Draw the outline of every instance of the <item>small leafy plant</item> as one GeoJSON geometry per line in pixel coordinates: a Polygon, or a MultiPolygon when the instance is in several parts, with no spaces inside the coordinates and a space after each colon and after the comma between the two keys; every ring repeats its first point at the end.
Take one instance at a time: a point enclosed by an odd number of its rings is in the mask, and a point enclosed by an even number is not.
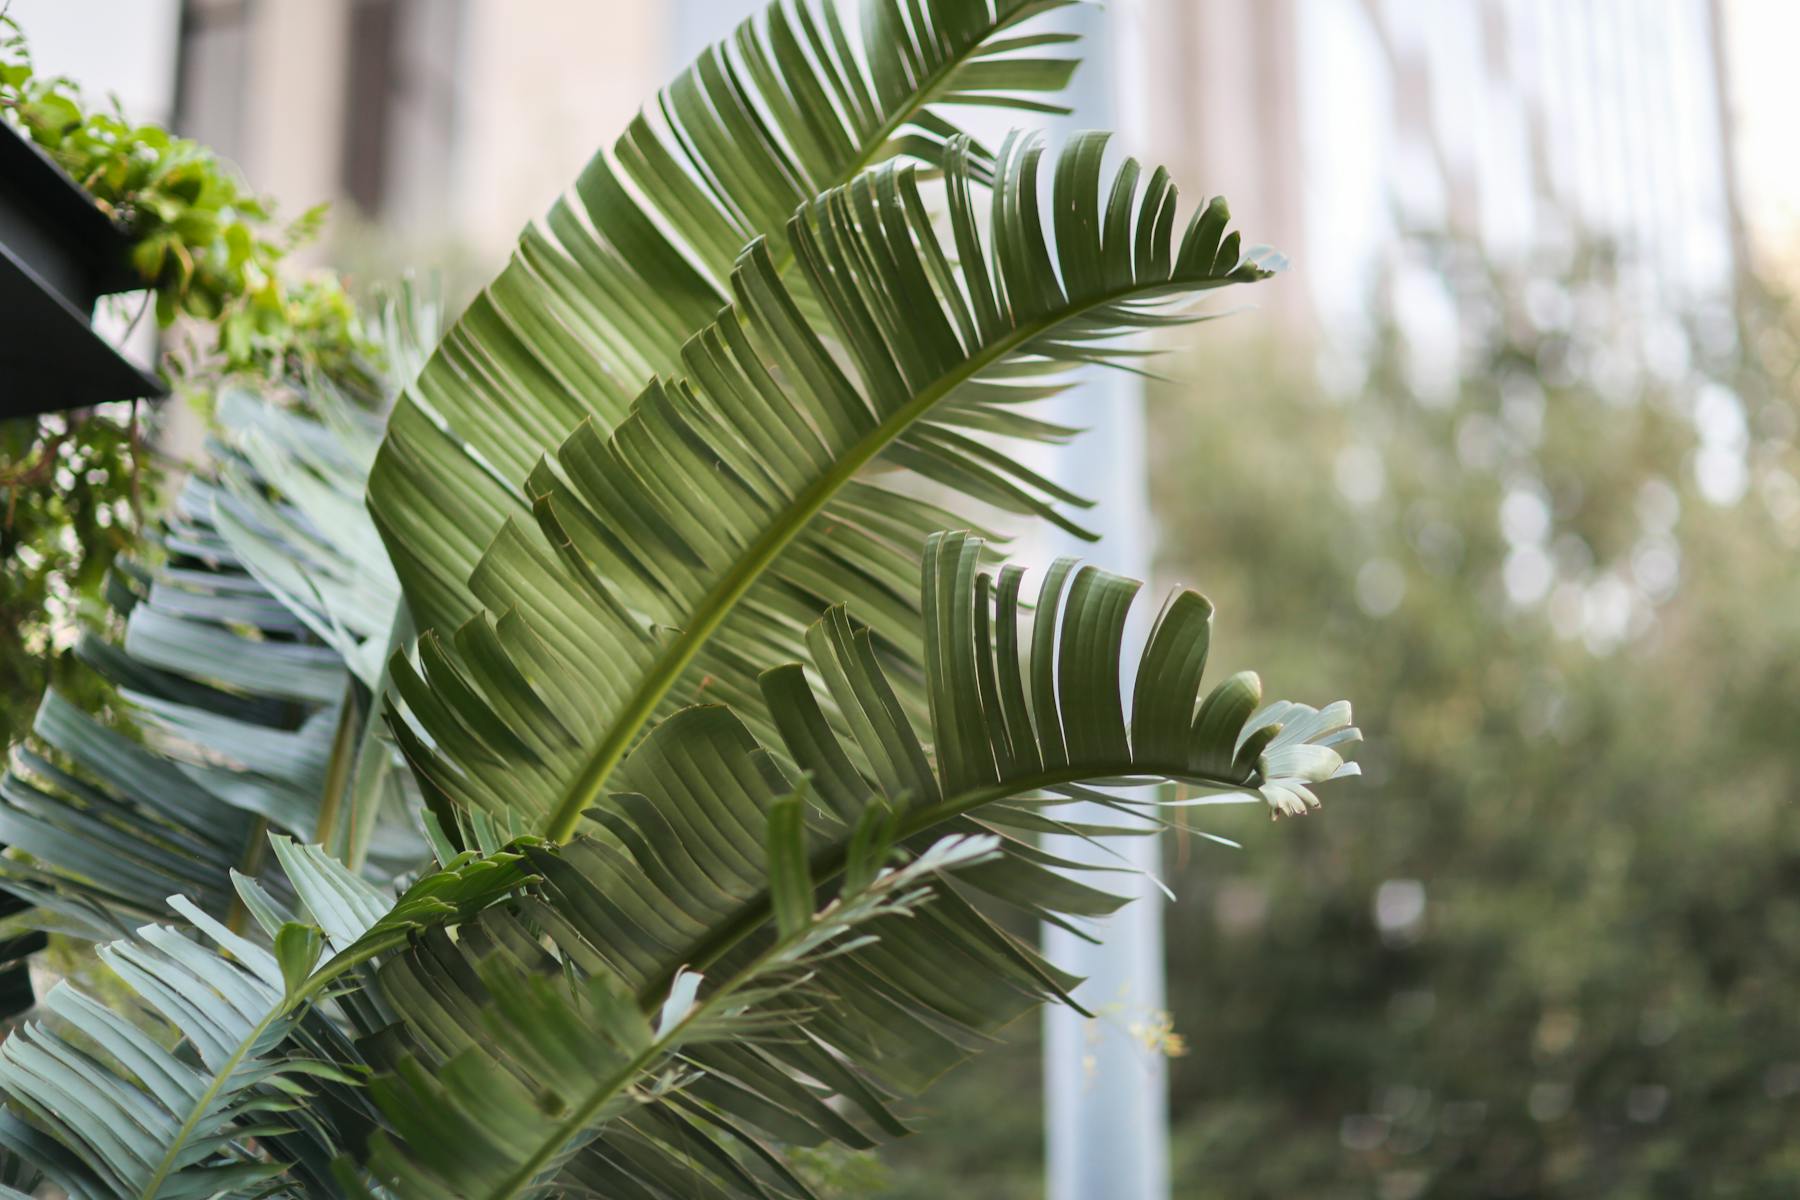
{"type": "Polygon", "coordinates": [[[278,375],[303,364],[339,373],[361,367],[354,357],[371,346],[359,328],[355,306],[336,279],[325,273],[290,281],[281,264],[290,251],[316,236],[325,216],[325,206],[314,207],[289,224],[278,224],[271,203],[250,191],[235,171],[208,148],[154,125],[131,122],[115,102],[108,108],[91,104],[71,79],[37,73],[24,38],[11,18],[0,17],[0,112],[65,170],[133,240],[132,265],[154,300],[156,319],[165,328],[184,315],[215,326],[224,370],[278,375]]]}

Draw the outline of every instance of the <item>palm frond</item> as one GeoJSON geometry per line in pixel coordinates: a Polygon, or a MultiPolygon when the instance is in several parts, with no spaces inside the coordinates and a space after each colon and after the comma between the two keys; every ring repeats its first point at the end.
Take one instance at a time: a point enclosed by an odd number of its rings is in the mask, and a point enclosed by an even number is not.
{"type": "Polygon", "coordinates": [[[306,412],[295,411],[240,386],[227,389],[218,401],[216,416],[222,438],[213,445],[217,485],[211,517],[241,567],[372,690],[379,683],[400,598],[399,585],[361,497],[385,426],[383,418],[343,398],[328,381],[316,378],[306,388],[306,412]]]}
{"type": "MultiPolygon", "coordinates": [[[[1033,396],[1048,370],[1106,355],[1098,339],[1164,318],[1169,303],[1268,273],[1241,253],[1221,201],[1203,207],[1175,240],[1173,189],[1161,171],[1140,191],[1134,162],[1117,171],[1101,211],[1101,137],[1080,137],[1055,162],[1054,218],[1047,227],[1036,206],[1043,150],[1030,138],[1009,139],[995,168],[994,204],[982,222],[968,185],[973,161],[967,142],[955,138],[943,157],[953,246],[933,232],[912,166],[887,166],[804,207],[788,227],[806,283],[831,314],[827,330],[808,322],[774,269],[767,243],[754,243],[732,275],[737,302],[683,350],[687,379],[649,387],[610,436],[585,421],[532,473],[535,525],[506,524],[476,568],[470,584],[491,613],[468,621],[451,639],[424,637],[416,664],[397,660],[392,675],[409,719],[395,729],[416,770],[447,804],[560,839],[567,836],[651,720],[697,698],[719,698],[757,722],[756,671],[800,652],[800,633],[825,605],[848,599],[892,645],[918,647],[910,580],[917,546],[944,514],[858,476],[880,458],[970,495],[1043,514],[1055,513],[1055,489],[981,440],[967,412],[1006,413],[1014,386],[1033,396]],[[855,378],[841,369],[828,339],[855,363],[855,378]]],[[[422,489],[439,524],[457,521],[451,472],[422,489]]],[[[379,472],[370,493],[376,515],[421,503],[383,487],[379,472]]]]}
{"type": "MultiPolygon", "coordinates": [[[[230,869],[254,870],[268,828],[313,838],[350,825],[333,819],[348,790],[345,773],[368,723],[371,687],[379,683],[399,602],[398,586],[359,497],[382,430],[379,419],[315,380],[299,412],[278,393],[228,386],[217,403],[213,472],[190,477],[155,534],[166,560],[154,567],[121,562],[107,585],[107,597],[124,631],[117,642],[90,630],[76,646],[83,661],[119,689],[125,715],[143,734],[131,737],[51,693],[34,724],[35,743],[18,746],[0,788],[0,842],[30,853],[31,861],[0,864],[9,887],[29,903],[54,912],[59,927],[91,937],[112,937],[163,913],[163,899],[174,891],[221,918],[234,908],[230,869]]],[[[425,847],[401,822],[376,827],[374,812],[364,812],[360,834],[386,872],[418,862],[425,847]]]]}
{"type": "Polygon", "coordinates": [[[335,1026],[318,1018],[316,1003],[345,976],[432,923],[467,917],[517,887],[523,879],[516,854],[454,862],[416,884],[396,901],[316,849],[278,839],[275,846],[300,907],[297,920],[280,911],[252,881],[240,879],[248,906],[266,923],[272,950],[233,933],[184,897],[171,897],[170,906],[213,944],[210,949],[171,925],[145,925],[129,938],[101,947],[101,957],[145,1003],[153,1028],[141,1028],[64,982],[41,1005],[58,1027],[30,1021],[0,1045],[0,1087],[15,1108],[0,1112],[0,1146],[32,1163],[71,1196],[165,1198],[267,1195],[267,1183],[299,1163],[310,1165],[311,1183],[329,1192],[328,1160],[347,1139],[343,1131],[325,1128],[326,1108],[308,1102],[314,1088],[360,1082],[361,1063],[335,1026]]]}
{"type": "Polygon", "coordinates": [[[159,532],[168,564],[154,570],[121,563],[108,583],[108,599],[125,627],[120,643],[85,633],[76,652],[117,686],[143,738],[114,729],[51,692],[33,724],[34,741],[14,748],[10,770],[0,786],[0,840],[30,853],[33,865],[5,864],[9,885],[29,882],[39,903],[68,892],[81,910],[118,913],[113,933],[163,912],[163,897],[180,892],[211,912],[223,914],[232,903],[229,870],[249,866],[268,824],[309,833],[348,676],[334,652],[305,638],[303,625],[247,573],[212,521],[213,488],[197,477],[184,488],[159,532]]]}
{"type": "MultiPolygon", "coordinates": [[[[565,197],[525,233],[509,265],[458,320],[396,412],[373,482],[376,511],[420,628],[453,629],[481,609],[469,577],[506,519],[528,519],[532,496],[524,481],[541,454],[586,420],[605,433],[625,417],[647,379],[681,375],[683,346],[733,298],[728,279],[741,249],[757,238],[769,238],[772,270],[786,268],[786,224],[797,207],[889,157],[937,164],[958,129],[950,115],[958,107],[1039,102],[1062,88],[1075,64],[1054,52],[1074,39],[1064,34],[1017,35],[1020,24],[1073,0],[865,0],[849,23],[837,2],[777,0],[690,66],[643,111],[610,150],[597,153],[565,197]]],[[[990,157],[976,153],[974,170],[985,177],[990,157]]]]}
{"type": "MultiPolygon", "coordinates": [[[[1197,592],[1178,590],[1166,602],[1138,659],[1129,716],[1121,695],[1124,627],[1138,583],[1064,558],[1047,570],[1029,617],[1021,599],[1024,572],[1016,566],[984,570],[979,540],[952,533],[934,538],[923,555],[931,729],[927,740],[908,722],[874,653],[870,634],[838,606],[807,631],[816,686],[798,663],[765,672],[761,685],[788,760],[802,773],[823,836],[809,853],[815,874],[825,878],[849,868],[870,812],[892,821],[900,845],[950,832],[1002,832],[1001,855],[994,865],[960,875],[980,890],[1043,919],[1105,915],[1119,901],[1061,875],[1078,867],[1041,852],[1020,834],[1042,830],[1066,801],[1100,797],[1120,815],[1120,825],[1089,830],[1095,836],[1134,832],[1165,803],[1261,801],[1277,816],[1316,807],[1318,783],[1357,772],[1339,751],[1360,739],[1345,702],[1318,709],[1292,702],[1261,703],[1261,682],[1250,672],[1236,674],[1200,695],[1211,636],[1212,607],[1197,592]],[[1101,788],[1162,779],[1186,785],[1187,797],[1114,795],[1101,788]],[[845,739],[824,718],[825,703],[833,705],[854,732],[845,739]]],[[[668,876],[668,908],[704,915],[699,939],[678,941],[647,975],[628,973],[643,998],[657,997],[681,967],[705,969],[768,923],[775,902],[734,831],[759,829],[774,798],[797,787],[728,709],[694,707],[657,727],[619,773],[620,791],[590,815],[606,832],[666,863],[688,860],[699,868],[668,876]],[[682,893],[679,888],[698,876],[734,895],[733,880],[752,882],[750,907],[721,903],[717,892],[682,893]]],[[[621,894],[623,883],[600,883],[600,891],[621,894]]]]}
{"type": "MultiPolygon", "coordinates": [[[[912,915],[931,898],[933,876],[980,862],[993,853],[993,838],[947,837],[898,867],[871,870],[815,913],[797,797],[789,797],[770,826],[769,864],[772,884],[792,895],[775,936],[752,958],[716,980],[685,972],[656,1011],[646,1014],[617,976],[601,971],[572,984],[558,973],[556,960],[522,937],[516,919],[492,909],[468,928],[455,949],[438,946],[439,960],[456,959],[472,972],[462,982],[479,1004],[480,1036],[453,1049],[439,1045],[423,1059],[407,1054],[396,1072],[373,1083],[376,1100],[401,1140],[376,1134],[368,1167],[385,1190],[401,1197],[509,1197],[536,1193],[585,1146],[590,1177],[640,1142],[657,1143],[658,1118],[635,1110],[692,1088],[695,1074],[688,1062],[702,1047],[757,1041],[789,1031],[793,1011],[774,1009],[775,1001],[805,998],[821,965],[871,940],[850,936],[865,927],[912,915]],[[595,1131],[623,1119],[630,1130],[608,1150],[591,1145],[595,1131]]],[[[718,1159],[697,1166],[684,1195],[708,1176],[753,1183],[757,1172],[745,1164],[718,1159]]],[[[617,1187],[642,1170],[625,1174],[603,1193],[630,1196],[637,1189],[617,1187]]]]}
{"type": "MultiPolygon", "coordinates": [[[[565,844],[521,846],[540,882],[521,900],[483,913],[453,941],[440,930],[381,969],[381,993],[406,1024],[408,1039],[382,1103],[409,1147],[377,1173],[425,1195],[448,1178],[492,1179],[470,1195],[516,1195],[579,1147],[565,1168],[609,1181],[605,1194],[660,1195],[632,1166],[635,1145],[648,1165],[692,1152],[723,1194],[781,1193],[781,1184],[744,1165],[764,1161],[764,1142],[869,1144],[905,1130],[889,1099],[919,1090],[1001,1026],[1044,998],[1064,998],[1075,982],[981,915],[979,895],[1062,924],[1111,912],[1121,901],[1020,835],[1051,826],[1061,803],[1100,796],[1120,814],[1119,824],[1078,830],[1097,838],[1141,832],[1161,803],[1101,789],[1148,778],[1176,780],[1209,796],[1266,803],[1276,814],[1317,805],[1314,785],[1355,771],[1340,751],[1357,738],[1346,706],[1262,705],[1256,677],[1240,673],[1201,695],[1213,610],[1196,592],[1174,593],[1138,659],[1129,717],[1121,693],[1124,623],[1137,583],[1063,559],[1048,572],[1028,618],[1017,567],[987,572],[979,540],[952,533],[927,546],[923,582],[933,731],[928,744],[908,722],[873,652],[870,633],[835,608],[809,631],[814,673],[854,734],[836,735],[802,666],[776,668],[761,681],[796,779],[728,708],[693,706],[657,726],[619,772],[619,790],[590,814],[595,832],[565,844]],[[758,996],[756,1035],[683,1048],[679,1086],[645,1083],[635,1105],[578,1104],[541,1057],[603,1020],[642,1033],[668,1005],[691,1002],[696,978],[739,979],[808,922],[816,886],[835,882],[844,897],[867,888],[892,844],[926,860],[944,836],[978,838],[990,850],[932,886],[936,900],[813,965],[804,992],[758,996]],[[463,1126],[484,1120],[495,1133],[478,1139],[463,1126]]],[[[579,1064],[567,1048],[553,1051],[584,1082],[614,1078],[604,1063],[579,1064]]],[[[618,1060],[633,1046],[617,1033],[589,1051],[618,1060]]]]}

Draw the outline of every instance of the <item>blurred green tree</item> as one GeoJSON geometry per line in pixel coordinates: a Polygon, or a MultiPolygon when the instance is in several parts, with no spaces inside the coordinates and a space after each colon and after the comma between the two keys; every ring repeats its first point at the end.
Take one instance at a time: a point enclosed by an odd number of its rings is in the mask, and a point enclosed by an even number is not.
{"type": "Polygon", "coordinates": [[[1438,247],[1435,275],[1458,318],[1452,382],[1436,385],[1421,360],[1445,356],[1384,329],[1346,399],[1298,378],[1273,388],[1280,360],[1247,361],[1242,389],[1160,408],[1166,567],[1178,575],[1205,570],[1222,610],[1253,626],[1242,645],[1300,694],[1353,677],[1375,706],[1358,714],[1377,738],[1355,830],[1327,819],[1290,843],[1224,864],[1215,854],[1176,875],[1178,891],[1212,900],[1170,911],[1172,994],[1195,1055],[1175,1070],[1180,1196],[1778,1196],[1800,1185],[1800,1031],[1790,1017],[1800,966],[1800,765],[1785,718],[1800,695],[1800,490],[1795,481],[1794,327],[1783,302],[1749,288],[1735,319],[1723,303],[1679,321],[1648,307],[1604,255],[1587,255],[1562,282],[1496,273],[1457,247],[1438,247]],[[1315,439],[1300,459],[1199,436],[1218,409],[1253,396],[1315,439]],[[1322,610],[1333,627],[1325,656],[1297,650],[1322,610]]]}

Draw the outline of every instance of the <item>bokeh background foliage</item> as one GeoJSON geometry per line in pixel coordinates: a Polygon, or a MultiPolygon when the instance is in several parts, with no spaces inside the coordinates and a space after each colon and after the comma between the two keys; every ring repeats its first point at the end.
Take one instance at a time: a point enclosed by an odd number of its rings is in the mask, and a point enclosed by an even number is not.
{"type": "MultiPolygon", "coordinates": [[[[1241,851],[1175,838],[1169,847],[1168,994],[1187,1053],[1171,1062],[1174,1194],[1186,1200],[1307,1197],[1788,1197],[1800,1182],[1800,1029],[1792,1017],[1800,948],[1800,770],[1792,721],[1800,685],[1800,486],[1796,486],[1796,316],[1785,299],[1747,279],[1732,302],[1672,317],[1633,303],[1602,247],[1571,255],[1558,274],[1522,280],[1457,244],[1434,245],[1426,259],[1457,303],[1461,343],[1455,374],[1426,376],[1398,326],[1385,318],[1363,353],[1321,368],[1256,335],[1172,372],[1152,395],[1160,569],[1213,595],[1232,650],[1295,695],[1353,693],[1370,739],[1361,794],[1241,851]],[[1703,464],[1722,442],[1742,453],[1742,477],[1703,464]]],[[[1042,1195],[1038,1111],[1017,1101],[1037,1072],[1037,1031],[1018,1028],[1016,1042],[948,1083],[923,1136],[890,1154],[882,1195],[923,1200],[956,1183],[1017,1200],[1042,1195]]]]}

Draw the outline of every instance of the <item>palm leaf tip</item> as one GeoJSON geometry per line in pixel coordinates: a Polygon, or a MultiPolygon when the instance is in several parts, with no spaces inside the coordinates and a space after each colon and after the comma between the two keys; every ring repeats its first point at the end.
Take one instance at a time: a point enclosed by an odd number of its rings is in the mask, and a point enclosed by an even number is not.
{"type": "Polygon", "coordinates": [[[1272,820],[1285,816],[1301,816],[1322,806],[1313,788],[1324,782],[1361,775],[1360,766],[1344,757],[1350,747],[1361,741],[1361,731],[1353,725],[1350,702],[1338,701],[1319,709],[1293,701],[1277,701],[1258,711],[1247,723],[1240,737],[1240,746],[1260,745],[1257,792],[1270,808],[1272,820]]]}
{"type": "Polygon", "coordinates": [[[1239,672],[1200,694],[1211,643],[1213,605],[1195,590],[1177,589],[1168,597],[1138,656],[1128,718],[1121,694],[1127,616],[1139,583],[1065,558],[1046,571],[1029,617],[1021,600],[1023,573],[1018,567],[984,568],[982,541],[963,532],[934,535],[924,554],[922,606],[928,629],[926,670],[935,757],[944,793],[1030,784],[1051,788],[1112,777],[1159,777],[1201,787],[1213,802],[1246,794],[1259,796],[1277,816],[1320,806],[1312,786],[1358,772],[1342,755],[1361,738],[1346,701],[1320,708],[1285,700],[1262,705],[1262,683],[1254,672],[1239,672]]]}

